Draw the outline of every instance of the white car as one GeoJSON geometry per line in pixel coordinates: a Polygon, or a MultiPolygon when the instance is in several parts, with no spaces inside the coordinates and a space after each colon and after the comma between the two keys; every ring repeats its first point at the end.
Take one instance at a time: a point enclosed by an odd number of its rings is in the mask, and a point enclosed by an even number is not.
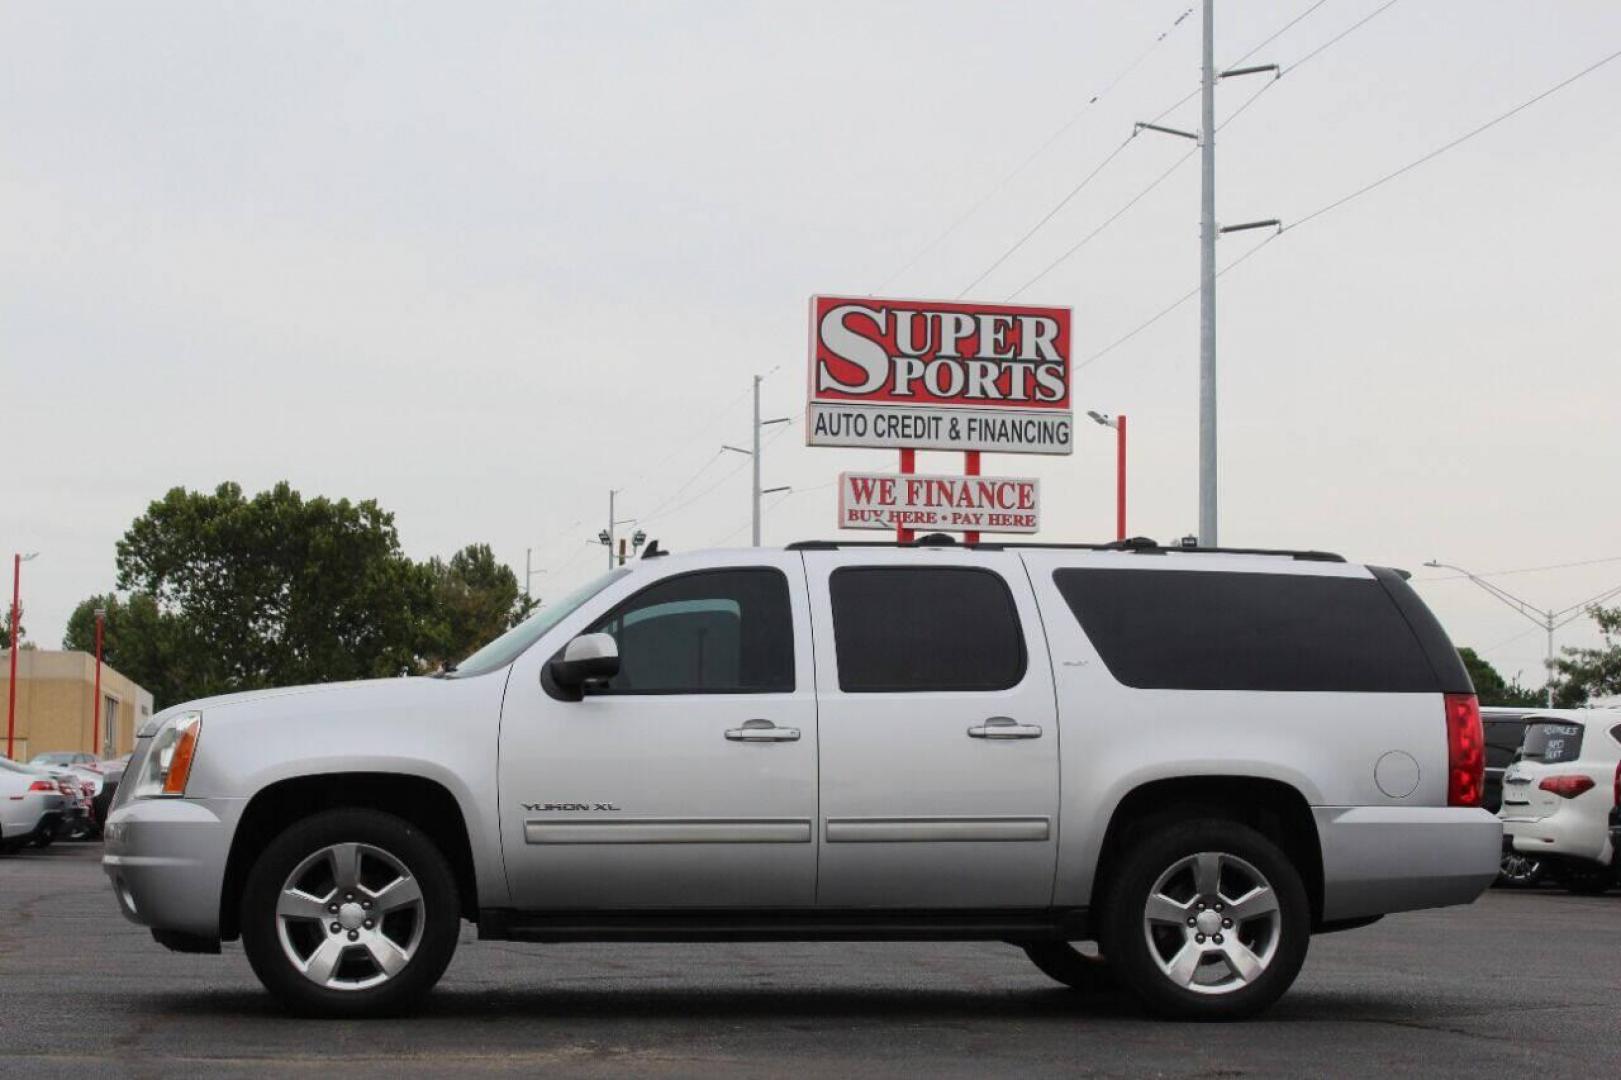
{"type": "Polygon", "coordinates": [[[1443,630],[1398,572],[1315,552],[1187,551],[1139,542],[1094,546],[955,545],[932,537],[905,546],[826,542],[643,558],[560,599],[443,675],[239,694],[176,706],[147,722],[106,826],[104,865],[122,910],[172,950],[210,953],[239,937],[259,979],[294,1010],[325,1015],[387,1013],[417,1001],[446,969],[465,918],[485,941],[992,940],[1021,945],[1041,971],[1071,986],[1092,985],[1095,966],[1073,944],[1098,940],[1108,971],[1162,1014],[1203,1019],[1253,1015],[1293,982],[1313,934],[1361,927],[1388,913],[1472,902],[1497,875],[1502,826],[1483,806],[1484,742],[1478,706],[1465,669],[1443,630]]]}
{"type": "Polygon", "coordinates": [[[1621,800],[1621,709],[1549,710],[1529,716],[1520,753],[1504,774],[1502,806],[1498,814],[1505,828],[1505,849],[1540,860],[1552,876],[1574,891],[1601,892],[1618,882],[1616,856],[1609,829],[1610,812],[1621,800]]]}
{"type": "Polygon", "coordinates": [[[40,770],[0,757],[0,852],[10,854],[29,844],[55,835],[62,819],[68,799],[57,780],[40,770]]]}

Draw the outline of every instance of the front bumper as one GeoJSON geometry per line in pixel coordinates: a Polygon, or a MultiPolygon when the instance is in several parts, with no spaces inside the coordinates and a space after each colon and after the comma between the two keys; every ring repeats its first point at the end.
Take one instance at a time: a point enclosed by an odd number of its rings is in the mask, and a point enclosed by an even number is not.
{"type": "Polygon", "coordinates": [[[1489,887],[1498,874],[1503,830],[1496,817],[1482,809],[1446,807],[1318,807],[1313,809],[1321,845],[1324,882],[1323,921],[1339,921],[1409,910],[1470,903],[1489,887]]]}
{"type": "Polygon", "coordinates": [[[220,897],[231,839],[243,805],[243,800],[211,799],[144,799],[131,801],[113,810],[105,826],[103,864],[122,912],[134,922],[160,930],[171,931],[208,939],[219,936],[220,897]]]}

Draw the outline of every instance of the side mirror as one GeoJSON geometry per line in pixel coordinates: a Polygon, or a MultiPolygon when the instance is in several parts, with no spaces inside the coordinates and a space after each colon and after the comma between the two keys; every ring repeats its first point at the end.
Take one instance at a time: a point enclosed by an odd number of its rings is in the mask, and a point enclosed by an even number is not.
{"type": "Polygon", "coordinates": [[[593,633],[578,636],[570,640],[559,655],[548,663],[545,670],[548,680],[568,700],[580,700],[587,682],[609,679],[619,672],[620,662],[616,640],[607,633],[593,633]]]}

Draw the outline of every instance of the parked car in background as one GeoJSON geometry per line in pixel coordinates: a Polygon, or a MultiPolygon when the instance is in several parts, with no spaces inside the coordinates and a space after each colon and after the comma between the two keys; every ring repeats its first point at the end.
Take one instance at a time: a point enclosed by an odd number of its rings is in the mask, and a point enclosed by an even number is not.
{"type": "MultiPolygon", "coordinates": [[[[1501,807],[1504,772],[1519,753],[1528,717],[1534,715],[1534,711],[1523,708],[1493,706],[1481,708],[1486,753],[1484,807],[1495,814],[1501,807]]],[[[1544,870],[1541,861],[1533,855],[1515,851],[1505,837],[1497,884],[1506,887],[1530,888],[1542,881],[1544,870]]]]}
{"type": "Polygon", "coordinates": [[[40,837],[53,838],[63,817],[67,799],[56,780],[41,771],[0,757],[0,853],[11,854],[27,845],[37,843],[40,837]]]}
{"type": "Polygon", "coordinates": [[[37,768],[57,769],[85,765],[95,765],[98,761],[94,754],[86,752],[48,752],[37,755],[27,763],[37,768]]]}
{"type": "Polygon", "coordinates": [[[352,1016],[399,1010],[418,1000],[445,971],[467,918],[485,941],[986,940],[1016,943],[1045,974],[1074,987],[1094,986],[1093,965],[1074,944],[1098,940],[1110,976],[1164,1015],[1208,1020],[1253,1015],[1294,982],[1313,934],[1363,927],[1387,913],[1472,902],[1496,877],[1502,825],[1481,807],[1485,744],[1470,678],[1442,628],[1399,572],[1317,552],[1191,551],[1148,544],[969,548],[928,537],[904,546],[823,543],[642,558],[558,600],[442,675],[276,690],[184,703],[148,721],[106,829],[104,864],[119,908],[171,950],[214,953],[235,937],[265,987],[298,1012],[352,1016]]]}
{"type": "Polygon", "coordinates": [[[1616,850],[1611,838],[1610,817],[1621,798],[1621,709],[1549,710],[1529,716],[1520,753],[1504,774],[1503,802],[1498,815],[1504,824],[1505,846],[1541,861],[1549,875],[1573,891],[1599,894],[1617,883],[1616,850]]]}

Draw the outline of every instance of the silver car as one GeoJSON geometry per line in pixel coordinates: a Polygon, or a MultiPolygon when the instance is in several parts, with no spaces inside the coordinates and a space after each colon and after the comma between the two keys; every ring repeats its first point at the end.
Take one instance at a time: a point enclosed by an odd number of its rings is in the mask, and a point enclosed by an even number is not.
{"type": "Polygon", "coordinates": [[[486,939],[531,941],[985,939],[1020,945],[1044,973],[1076,987],[1121,984],[1163,1015],[1200,1018],[1246,1017],[1274,1002],[1296,978],[1312,935],[1364,925],[1389,912],[1471,902],[1497,874],[1501,826],[1481,805],[1484,761],[1479,713],[1466,672],[1439,625],[1397,572],[1312,552],[1189,551],[1148,546],[850,545],[819,543],[652,558],[610,572],[551,605],[442,676],[292,688],[197,701],[159,714],[144,728],[106,829],[105,867],[122,910],[173,950],[209,952],[238,937],[260,980],[294,1010],[335,1016],[393,1012],[416,1002],[444,972],[465,919],[486,939]],[[1095,940],[1101,960],[1075,947],[1095,940]]]}

